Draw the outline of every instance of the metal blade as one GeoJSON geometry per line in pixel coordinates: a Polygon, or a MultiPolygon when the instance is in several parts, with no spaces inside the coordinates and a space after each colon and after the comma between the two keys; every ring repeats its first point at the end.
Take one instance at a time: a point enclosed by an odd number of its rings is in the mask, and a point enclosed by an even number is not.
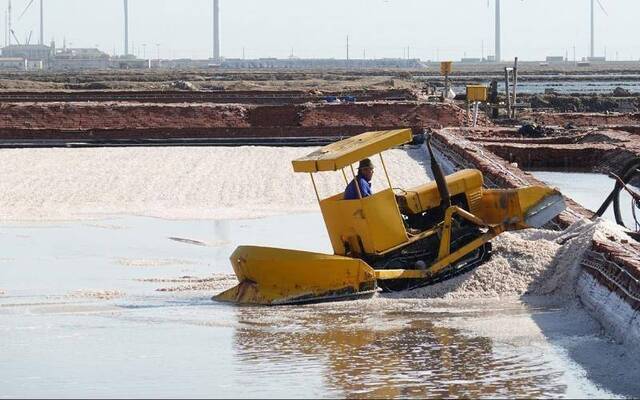
{"type": "Polygon", "coordinates": [[[563,211],[565,210],[566,204],[562,195],[558,194],[553,194],[546,197],[532,208],[528,210],[525,216],[525,223],[529,226],[535,228],[540,228],[550,221],[563,211]]]}

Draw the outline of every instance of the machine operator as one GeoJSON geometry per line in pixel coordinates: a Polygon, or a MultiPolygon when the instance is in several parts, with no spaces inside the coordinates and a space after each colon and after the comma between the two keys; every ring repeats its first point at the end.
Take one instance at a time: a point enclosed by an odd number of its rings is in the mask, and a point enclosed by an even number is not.
{"type": "Polygon", "coordinates": [[[359,164],[357,177],[347,185],[344,195],[344,200],[356,200],[360,198],[356,184],[356,179],[363,199],[364,198],[373,195],[371,188],[371,181],[374,171],[374,166],[370,159],[367,158],[360,161],[359,164]]]}

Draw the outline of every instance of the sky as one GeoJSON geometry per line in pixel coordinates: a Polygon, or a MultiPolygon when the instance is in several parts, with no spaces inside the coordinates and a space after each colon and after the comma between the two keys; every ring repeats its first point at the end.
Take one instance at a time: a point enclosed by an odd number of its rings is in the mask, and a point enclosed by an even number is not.
{"type": "MultiPolygon", "coordinates": [[[[347,35],[351,58],[406,57],[408,47],[409,57],[425,60],[457,60],[463,57],[480,57],[494,54],[494,0],[220,0],[221,16],[221,52],[224,57],[235,58],[258,58],[262,57],[345,58],[347,35]]],[[[502,0],[502,47],[503,59],[541,60],[550,55],[574,57],[580,58],[589,55],[589,36],[590,0],[502,0]]],[[[144,57],[181,58],[208,58],[212,56],[212,0],[129,0],[130,36],[130,52],[144,57]]],[[[55,39],[57,47],[65,40],[70,47],[97,47],[110,54],[122,54],[124,46],[123,0],[44,0],[45,16],[45,42],[55,39]]],[[[640,0],[601,0],[608,14],[596,8],[596,54],[612,60],[640,60],[640,46],[638,22],[640,18],[640,0]]],[[[29,0],[13,0],[13,28],[22,43],[33,30],[31,42],[36,43],[39,36],[38,1],[19,19],[29,0]]],[[[6,10],[7,0],[0,0],[6,10]]]]}

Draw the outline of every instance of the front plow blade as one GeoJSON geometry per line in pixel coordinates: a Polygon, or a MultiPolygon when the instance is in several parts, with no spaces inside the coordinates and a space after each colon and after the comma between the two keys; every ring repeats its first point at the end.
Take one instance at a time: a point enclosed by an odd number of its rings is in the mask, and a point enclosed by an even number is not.
{"type": "Polygon", "coordinates": [[[526,209],[524,217],[524,221],[527,226],[534,228],[539,228],[543,226],[554,218],[566,209],[566,204],[562,195],[558,191],[547,195],[526,209]]]}
{"type": "Polygon", "coordinates": [[[516,189],[488,190],[484,191],[478,215],[482,220],[489,224],[502,225],[505,230],[513,230],[529,228],[540,228],[553,219],[567,207],[561,193],[556,190],[543,186],[530,186],[516,189]]]}
{"type": "Polygon", "coordinates": [[[235,273],[239,281],[238,285],[213,297],[214,300],[239,304],[264,305],[276,305],[310,303],[344,300],[372,296],[377,289],[375,271],[362,260],[338,256],[291,250],[250,246],[239,246],[230,257],[235,273]]]}

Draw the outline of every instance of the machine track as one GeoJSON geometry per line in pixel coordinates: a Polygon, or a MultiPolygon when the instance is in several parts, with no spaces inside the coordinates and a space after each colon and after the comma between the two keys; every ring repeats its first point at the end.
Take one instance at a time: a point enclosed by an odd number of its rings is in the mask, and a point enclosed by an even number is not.
{"type": "Polygon", "coordinates": [[[456,263],[450,266],[436,276],[428,279],[411,279],[389,280],[382,280],[378,281],[378,286],[385,292],[395,292],[412,290],[445,281],[470,271],[487,261],[491,258],[492,250],[491,243],[487,243],[456,263]]]}

